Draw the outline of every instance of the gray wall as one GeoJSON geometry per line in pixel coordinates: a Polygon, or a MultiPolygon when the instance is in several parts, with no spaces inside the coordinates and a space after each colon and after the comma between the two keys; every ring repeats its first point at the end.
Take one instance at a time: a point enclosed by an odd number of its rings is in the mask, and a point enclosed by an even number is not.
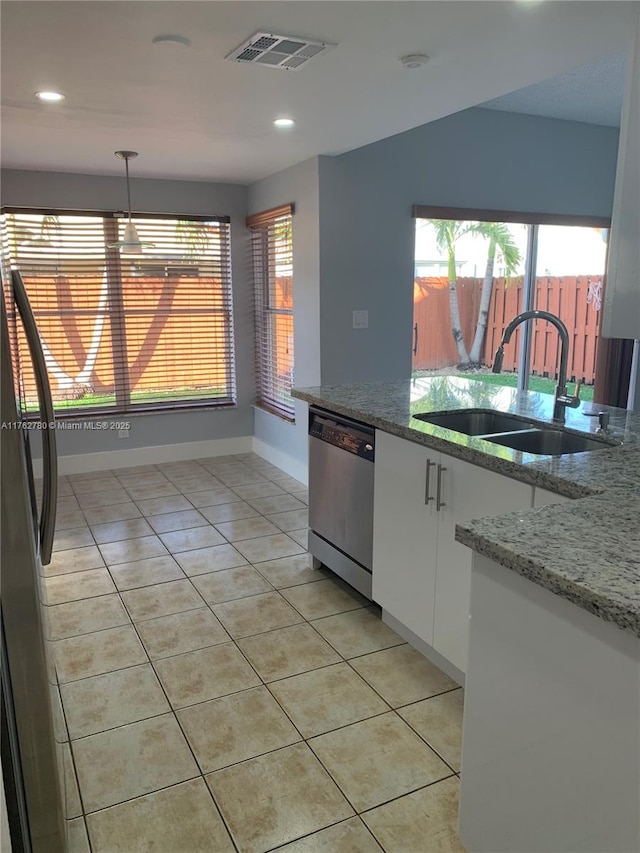
{"type": "MultiPolygon", "coordinates": [[[[339,156],[313,158],[246,187],[204,183],[135,179],[131,181],[135,210],[180,213],[227,214],[231,216],[239,407],[232,410],[136,417],[129,442],[73,432],[72,445],[62,437],[62,453],[75,453],[251,434],[253,427],[253,341],[252,298],[247,266],[246,214],[293,201],[297,207],[293,222],[294,262],[295,382],[298,387],[410,377],[411,365],[412,295],[414,242],[413,204],[472,207],[603,216],[611,213],[618,139],[617,129],[474,108],[339,156]],[[369,309],[369,329],[352,330],[352,310],[369,309]]],[[[125,189],[121,178],[27,172],[5,172],[2,177],[3,204],[104,209],[121,209],[125,189]]],[[[295,426],[260,410],[255,409],[255,436],[302,463],[306,460],[306,405],[297,403],[295,426]]]]}
{"type": "MultiPolygon", "coordinates": [[[[89,431],[58,432],[58,448],[61,455],[78,454],[251,435],[253,431],[253,331],[252,298],[248,272],[248,236],[245,226],[247,206],[247,187],[238,185],[132,178],[131,183],[132,202],[136,211],[178,214],[225,215],[231,216],[233,290],[236,352],[237,406],[232,408],[169,412],[150,415],[139,414],[125,417],[132,423],[128,440],[118,439],[115,432],[89,431]]],[[[126,200],[124,178],[73,174],[10,170],[2,170],[2,205],[66,209],[121,210],[126,200]]]]}
{"type": "MultiPolygon", "coordinates": [[[[320,314],[318,158],[313,158],[249,186],[249,212],[254,213],[291,202],[295,204],[293,219],[294,341],[295,355],[295,385],[299,387],[318,385],[320,381],[320,314]]],[[[307,406],[300,401],[296,401],[296,421],[294,425],[260,409],[255,410],[255,437],[302,462],[307,459],[307,406]]]]}
{"type": "MultiPolygon", "coordinates": [[[[410,377],[413,303],[414,223],[411,214],[413,203],[606,216],[611,212],[617,150],[617,129],[474,108],[339,156],[311,160],[263,180],[249,187],[249,210],[254,212],[291,201],[296,203],[294,222],[294,292],[296,364],[295,383],[298,387],[410,377]],[[369,309],[369,329],[352,329],[352,310],[369,309]]],[[[306,459],[306,417],[293,428],[281,420],[256,409],[255,436],[289,454],[306,459]]]]}
{"type": "Polygon", "coordinates": [[[413,204],[455,206],[603,216],[611,215],[618,137],[617,129],[482,109],[471,109],[336,157],[320,157],[320,311],[322,384],[329,384],[410,377],[411,366],[412,295],[414,240],[413,204]],[[352,310],[369,309],[369,329],[352,330],[352,310]]]}

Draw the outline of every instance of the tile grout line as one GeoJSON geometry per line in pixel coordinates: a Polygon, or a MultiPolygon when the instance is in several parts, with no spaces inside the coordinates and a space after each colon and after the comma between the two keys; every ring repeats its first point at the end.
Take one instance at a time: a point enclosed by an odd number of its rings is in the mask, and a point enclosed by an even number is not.
{"type": "MultiPolygon", "coordinates": [[[[346,800],[353,809],[356,814],[360,814],[341,787],[339,783],[324,764],[321,759],[316,753],[308,742],[312,738],[317,737],[347,728],[355,723],[348,723],[342,726],[339,726],[333,729],[320,733],[320,735],[314,735],[308,738],[303,735],[298,728],[278,699],[269,688],[269,684],[276,683],[287,679],[295,677],[300,674],[304,674],[307,672],[313,672],[339,664],[333,664],[328,664],[321,667],[317,667],[311,670],[306,670],[302,673],[296,673],[292,675],[284,677],[280,679],[275,679],[269,682],[263,682],[269,691],[270,694],[284,713],[294,726],[303,739],[303,741],[311,750],[316,759],[317,759],[325,771],[327,772],[346,800]]],[[[393,713],[417,735],[425,744],[431,750],[439,757],[454,776],[456,772],[450,766],[431,746],[423,737],[410,726],[399,714],[396,708],[392,707],[378,692],[378,691],[351,666],[348,659],[346,659],[333,645],[334,650],[339,656],[341,658],[341,662],[346,663],[354,674],[366,684],[387,706],[387,710],[370,716],[355,722],[363,722],[369,719],[373,719],[378,716],[381,716],[388,713],[393,713]]],[[[330,614],[333,615],[339,615],[343,612],[353,612],[353,610],[362,609],[366,609],[366,605],[363,605],[352,610],[342,611],[336,614],[330,614]]],[[[363,657],[369,654],[374,654],[379,651],[383,651],[386,649],[380,649],[372,652],[368,652],[362,655],[355,657],[363,657]]],[[[315,628],[310,621],[300,612],[301,617],[305,620],[304,623],[310,625],[315,628]]],[[[324,638],[316,628],[316,633],[326,642],[330,645],[329,641],[324,638]]],[[[241,762],[237,762],[233,765],[228,766],[235,766],[251,759],[246,759],[241,762]]],[[[444,781],[441,779],[429,784],[434,784],[440,781],[444,781]]],[[[394,648],[398,646],[396,645],[386,648],[394,648]]],[[[433,696],[425,697],[425,699],[433,698],[433,696]]],[[[404,642],[397,645],[406,645],[406,643],[404,642]]],[[[289,603],[295,610],[295,605],[289,603]]],[[[405,792],[402,796],[407,794],[412,792],[405,792]]],[[[414,703],[407,703],[407,705],[416,704],[414,703]]],[[[450,692],[452,691],[443,691],[443,693],[450,692]]],[[[282,629],[272,629],[273,631],[282,629]]],[[[259,636],[259,634],[249,636],[259,636]]],[[[446,776],[445,778],[450,778],[450,776],[446,776]]],[[[286,597],[284,601],[288,601],[286,597]]],[[[271,633],[269,632],[261,632],[264,633],[271,633]]],[[[441,694],[433,694],[436,695],[443,695],[441,694]]],[[[425,701],[423,700],[415,700],[418,701],[425,701]]],[[[397,706],[400,707],[407,707],[405,706],[397,706]]],[[[280,748],[286,748],[285,746],[280,748]]],[[[426,785],[421,787],[427,787],[426,785]]],[[[396,797],[391,799],[397,799],[396,797]]]]}
{"type": "MultiPolygon", "coordinates": [[[[281,558],[276,557],[268,560],[260,561],[256,564],[248,561],[247,565],[258,572],[259,576],[272,588],[268,594],[272,592],[277,593],[281,599],[289,605],[299,615],[302,620],[302,622],[294,624],[303,625],[311,625],[318,637],[324,641],[328,646],[334,650],[340,659],[337,663],[327,664],[320,667],[315,667],[310,670],[305,670],[300,673],[295,673],[292,675],[284,676],[281,678],[275,679],[269,682],[265,681],[255,669],[238,644],[237,640],[246,639],[243,637],[235,638],[231,636],[229,641],[225,640],[221,643],[217,643],[212,646],[206,646],[202,648],[213,648],[217,645],[228,644],[230,641],[240,653],[253,672],[255,672],[256,676],[260,680],[260,685],[249,688],[244,688],[239,691],[235,691],[230,694],[225,694],[221,697],[214,697],[213,699],[203,700],[203,702],[198,702],[187,706],[183,709],[174,709],[172,704],[166,691],[164,685],[160,679],[156,670],[154,660],[151,659],[150,655],[145,646],[141,636],[138,631],[137,622],[146,622],[154,619],[163,618],[167,615],[179,615],[177,614],[164,614],[161,616],[156,616],[140,620],[134,620],[125,603],[121,596],[121,592],[126,592],[130,590],[121,590],[116,587],[116,593],[118,596],[131,620],[130,624],[134,629],[136,636],[141,644],[147,659],[147,663],[151,665],[152,670],[157,681],[160,685],[162,691],[170,707],[170,711],[177,723],[184,739],[186,741],[197,768],[199,769],[200,773],[199,777],[192,777],[195,778],[202,778],[207,789],[214,803],[216,809],[219,813],[224,825],[226,828],[234,846],[238,849],[229,827],[228,827],[226,822],[211,790],[207,784],[205,779],[205,775],[188,739],[177,715],[177,711],[195,707],[202,704],[213,701],[216,701],[216,699],[223,698],[228,695],[236,695],[243,692],[247,692],[249,690],[255,689],[259,686],[266,688],[268,694],[275,702],[278,707],[285,717],[290,723],[301,739],[298,743],[304,743],[309,748],[311,752],[335,785],[353,810],[356,815],[359,815],[367,812],[386,804],[386,802],[391,802],[394,800],[407,795],[407,793],[413,793],[414,791],[404,793],[369,809],[365,809],[361,812],[357,811],[337,782],[313,750],[309,745],[308,742],[311,738],[321,736],[319,735],[313,735],[308,738],[305,737],[291,718],[285,709],[271,690],[269,685],[272,684],[310,672],[314,672],[331,666],[335,666],[341,663],[346,663],[354,674],[367,685],[367,687],[373,691],[384,703],[387,706],[388,710],[383,711],[378,714],[371,715],[370,717],[365,717],[364,720],[359,720],[356,722],[362,722],[393,711],[399,719],[408,726],[410,730],[416,734],[439,757],[451,771],[454,777],[459,775],[448,764],[419,733],[405,720],[398,714],[398,709],[392,707],[378,692],[370,683],[360,675],[351,664],[350,660],[366,656],[370,654],[375,654],[376,652],[383,651],[387,648],[394,648],[406,644],[402,641],[381,649],[376,649],[372,651],[366,652],[361,655],[357,655],[352,658],[345,658],[320,632],[312,622],[312,620],[305,617],[303,613],[290,602],[282,592],[283,589],[293,589],[297,586],[306,585],[304,584],[294,584],[289,587],[275,587],[273,583],[269,580],[270,579],[261,573],[259,566],[260,562],[270,562],[281,558]]],[[[191,608],[186,611],[180,611],[177,613],[186,613],[191,612],[195,609],[202,609],[206,607],[208,611],[212,613],[216,619],[220,619],[213,610],[213,606],[226,603],[229,601],[238,601],[251,598],[263,593],[255,593],[237,598],[229,599],[225,599],[225,601],[219,602],[215,602],[212,604],[202,597],[197,588],[193,582],[193,578],[185,574],[185,579],[189,580],[192,588],[202,599],[202,606],[197,608],[191,608]]],[[[288,745],[276,748],[275,750],[270,750],[257,756],[253,756],[240,762],[236,762],[223,768],[218,768],[218,770],[223,770],[227,767],[234,767],[258,757],[276,752],[282,749],[286,749],[288,745]]],[[[316,617],[316,621],[323,618],[328,618],[331,616],[339,615],[342,613],[352,612],[361,609],[366,609],[368,605],[361,605],[358,607],[354,607],[344,611],[340,611],[335,614],[328,614],[327,617],[316,617]]],[[[160,540],[165,548],[167,548],[167,553],[173,558],[174,562],[178,565],[175,555],[177,553],[188,553],[188,551],[184,552],[173,552],[166,546],[162,540],[160,540]]],[[[258,636],[280,630],[282,628],[272,628],[266,631],[261,631],[256,634],[246,635],[251,637],[258,636]]],[[[322,735],[345,728],[346,728],[354,723],[348,723],[342,726],[339,726],[326,732],[319,733],[322,735]]],[[[169,655],[162,658],[158,658],[157,660],[164,660],[179,656],[181,654],[187,654],[192,651],[200,651],[197,649],[195,650],[189,650],[186,652],[182,652],[177,655],[169,655]]],[[[437,780],[424,786],[414,789],[416,791],[430,786],[446,779],[451,778],[451,776],[447,776],[442,779],[437,780]]],[[[438,695],[443,695],[449,692],[453,692],[455,690],[460,688],[456,687],[438,694],[433,694],[433,696],[425,697],[426,699],[433,698],[438,695]]],[[[220,571],[232,571],[233,567],[230,569],[224,569],[211,572],[206,572],[193,576],[196,577],[206,574],[216,574],[220,571]]],[[[362,821],[368,832],[377,844],[381,845],[366,824],[362,821]]],[[[326,825],[328,826],[321,828],[324,829],[336,825],[352,818],[348,818],[326,825]]],[[[143,589],[147,586],[156,586],[170,581],[158,582],[160,583],[149,584],[142,587],[136,587],[130,589],[143,589]]],[[[208,525],[212,527],[226,539],[222,533],[218,531],[215,524],[207,519],[205,519],[208,525]]],[[[262,511],[258,510],[254,507],[252,507],[255,511],[259,513],[259,517],[264,518],[268,521],[270,521],[262,511]]],[[[403,706],[398,706],[398,708],[406,707],[424,700],[415,700],[415,702],[410,702],[403,706]]],[[[239,497],[239,500],[243,501],[251,506],[250,500],[239,497]]],[[[91,535],[95,542],[95,537],[90,525],[87,524],[91,535]]],[[[132,499],[132,503],[135,505],[137,510],[141,511],[137,504],[136,500],[132,499]]],[[[176,786],[174,785],[170,785],[156,790],[165,790],[168,788],[176,786]]],[[[106,565],[105,567],[109,573],[109,576],[112,577],[110,572],[111,566],[106,565]]],[[[272,850],[280,849],[283,845],[277,845],[276,847],[268,849],[272,850]]],[[[193,505],[196,512],[200,512],[200,507],[193,505]]],[[[149,524],[149,517],[143,515],[144,520],[149,524]]],[[[233,486],[228,486],[224,483],[224,487],[233,490],[233,486]]],[[[235,544],[229,540],[226,540],[233,548],[235,544]]],[[[101,674],[109,674],[109,672],[116,672],[120,670],[112,670],[107,673],[98,673],[101,674]]],[[[154,529],[155,535],[159,538],[160,534],[154,529]]],[[[287,531],[280,530],[279,532],[289,535],[287,531]]],[[[125,801],[126,803],[139,797],[135,797],[125,801]]],[[[110,729],[105,730],[107,731],[113,730],[120,727],[114,727],[110,729]]],[[[196,528],[180,528],[180,530],[187,529],[198,529],[196,528]]],[[[142,538],[140,537],[127,537],[130,539],[142,538]]],[[[133,561],[124,561],[127,562],[139,562],[139,560],[135,560],[133,561]]],[[[328,579],[326,578],[318,578],[316,582],[323,579],[328,579]]],[[[136,664],[132,666],[147,665],[145,664],[136,664]]],[[[186,497],[185,493],[180,493],[181,496],[186,497]]],[[[291,494],[291,493],[284,490],[285,494],[291,494]]],[[[83,820],[85,816],[83,805],[83,820]]],[[[99,596],[91,596],[90,598],[101,597],[99,596]]],[[[122,669],[127,669],[132,667],[123,667],[122,669]]],[[[71,744],[71,740],[69,737],[69,747],[71,744]]],[[[315,832],[307,834],[310,835],[316,834],[315,832]]],[[[146,719],[153,719],[153,717],[147,717],[146,719]]],[[[84,636],[82,634],[72,636],[84,636]]],[[[72,602],[60,602],[63,603],[74,603],[72,602]]],[[[174,510],[169,510],[168,512],[174,512],[174,510]]],[[[283,512],[287,512],[290,510],[283,510],[283,512]]],[[[184,571],[180,565],[181,572],[184,571]]],[[[114,806],[109,806],[105,808],[111,808],[114,806]]],[[[65,714],[65,724],[66,722],[66,711],[65,714]]],[[[141,500],[145,500],[147,498],[141,498],[141,500]]],[[[158,515],[162,515],[164,513],[158,513],[158,515]]],[[[122,521],[130,520],[128,519],[123,519],[122,521]]],[[[118,541],[128,541],[127,539],[118,541]]],[[[126,626],[115,626],[118,627],[127,627],[126,626]]],[[[245,540],[235,540],[238,541],[247,541],[245,540]]],[[[143,559],[152,559],[150,558],[140,558],[143,559]]],[[[90,600],[88,599],[78,599],[81,600],[90,600]]],[[[293,626],[283,626],[286,627],[295,627],[293,626]]],[[[301,838],[308,837],[306,836],[301,836],[301,838]]],[[[269,513],[272,515],[278,513],[269,513]]],[[[255,539],[260,537],[251,537],[255,539]]],[[[106,545],[111,543],[102,543],[106,545]]],[[[221,622],[224,628],[224,622],[221,622]]],[[[210,771],[213,773],[219,771],[210,771]]],[[[99,629],[102,630],[110,630],[108,629],[99,629]]],[[[95,633],[93,632],[84,632],[87,633],[95,633]]],[[[157,791],[149,792],[150,793],[154,793],[157,791]]],[[[167,477],[166,479],[170,482],[171,482],[167,477]]],[[[105,522],[109,524],[113,522],[105,522]]],[[[113,564],[115,566],[121,564],[113,564]]],[[[76,682],[68,682],[72,684],[76,682]]],[[[140,795],[144,797],[148,795],[140,795]]],[[[227,523],[225,522],[217,522],[220,523],[227,523]]],[[[197,549],[189,549],[192,550],[199,550],[197,549]]],[[[60,638],[63,639],[70,639],[68,638],[60,638]]],[[[155,716],[160,716],[157,713],[155,716]]],[[[136,722],[143,722],[141,721],[133,721],[136,722]]],[[[177,784],[184,784],[182,783],[174,783],[177,784]]],[[[316,830],[316,832],[321,831],[321,830],[316,830]]],[[[290,842],[285,842],[285,845],[290,842]]],[[[160,472],[165,476],[161,470],[160,472]]],[[[101,809],[96,811],[103,811],[101,809]]],[[[207,471],[209,469],[203,469],[207,471]]],[[[212,474],[210,475],[214,476],[216,475],[212,474]]],[[[269,479],[267,476],[265,479],[269,479]]]]}
{"type": "MultiPolygon", "coordinates": [[[[348,665],[352,672],[387,706],[385,710],[367,716],[355,722],[363,722],[367,720],[393,712],[423,741],[428,745],[431,750],[435,752],[442,761],[450,768],[453,773],[458,774],[458,773],[437,750],[429,742],[426,738],[422,735],[406,720],[399,714],[399,710],[410,707],[421,702],[425,701],[454,692],[463,688],[458,687],[418,699],[395,707],[389,704],[385,698],[350,665],[350,659],[345,659],[342,655],[340,661],[321,665],[309,670],[291,674],[267,681],[262,678],[246,655],[233,638],[230,638],[217,643],[195,649],[191,649],[183,652],[179,652],[174,655],[167,655],[161,658],[151,658],[137,629],[136,623],[131,623],[135,630],[137,636],[141,642],[148,659],[146,663],[140,663],[118,668],[118,669],[83,677],[69,681],[61,682],[61,685],[74,684],[90,679],[112,674],[117,672],[121,672],[141,666],[151,665],[155,676],[159,680],[168,701],[170,709],[175,713],[226,697],[227,696],[236,695],[256,688],[255,686],[233,691],[210,699],[206,699],[183,706],[179,708],[174,708],[166,692],[158,674],[155,665],[159,661],[171,660],[173,658],[210,648],[214,648],[218,646],[233,644],[249,665],[261,682],[261,685],[267,688],[274,699],[284,713],[285,713],[301,736],[301,739],[306,741],[319,736],[335,732],[348,727],[354,724],[353,722],[343,724],[327,730],[308,736],[303,735],[284,707],[270,689],[270,685],[276,684],[306,674],[313,672],[318,672],[325,669],[342,664],[348,665]]],[[[80,740],[87,737],[107,731],[111,731],[123,725],[128,725],[131,723],[126,723],[119,726],[111,726],[105,729],[75,738],[70,738],[70,740],[80,740]]],[[[169,712],[164,711],[156,714],[152,714],[148,716],[132,722],[138,722],[156,717],[169,712]]],[[[282,630],[280,627],[264,633],[272,633],[282,630]]],[[[206,609],[210,611],[210,608],[206,604],[204,608],[194,608],[200,610],[206,609]]],[[[194,611],[181,611],[181,613],[188,613],[194,611]]],[[[180,611],[178,614],[167,614],[170,615],[180,615],[180,611]]],[[[369,654],[375,654],[378,652],[370,652],[369,654]]],[[[154,620],[141,620],[145,622],[154,620]]],[[[297,627],[295,625],[284,627],[297,627]]],[[[232,764],[243,763],[241,762],[235,762],[232,764]]],[[[129,627],[127,626],[115,626],[118,627],[129,627]]],[[[252,636],[262,636],[261,635],[250,635],[252,636]]],[[[379,651],[384,651],[387,649],[382,649],[379,651]]],[[[166,618],[164,617],[154,617],[157,618],[166,618]]],[[[304,623],[295,623],[299,625],[304,623]]]]}
{"type": "MultiPolygon", "coordinates": [[[[132,623],[137,636],[143,647],[153,671],[156,679],[167,701],[174,719],[191,754],[199,773],[199,778],[201,778],[207,792],[232,844],[237,852],[239,849],[236,840],[226,819],[210,787],[207,783],[202,767],[195,753],[190,741],[178,715],[176,710],[183,710],[175,708],[169,696],[162,680],[138,630],[137,625],[132,618],[132,623]]],[[[207,601],[203,597],[203,605],[217,618],[207,601]]],[[[260,677],[248,660],[247,663],[260,681],[260,677]]],[[[192,582],[190,578],[188,578],[194,591],[199,594],[198,590],[192,582]]],[[[232,638],[231,639],[235,648],[242,654],[242,652],[232,638]]],[[[124,600],[122,604],[126,607],[124,600]]],[[[145,622],[150,620],[141,620],[145,622]]],[[[161,660],[166,660],[166,657],[161,660]]]]}
{"type": "MultiPolygon", "coordinates": [[[[195,765],[198,771],[198,775],[167,786],[164,786],[128,799],[106,806],[102,809],[98,809],[93,812],[86,812],[84,806],[84,802],[81,800],[87,833],[89,839],[89,830],[87,821],[87,817],[98,812],[117,807],[145,796],[149,796],[158,792],[184,783],[198,778],[202,778],[206,788],[209,789],[201,772],[199,763],[177,717],[176,712],[167,694],[164,686],[155,669],[140,635],[137,630],[135,623],[132,621],[132,626],[147,659],[147,664],[150,665],[155,678],[167,702],[169,709],[168,711],[164,711],[160,714],[134,721],[93,734],[85,737],[91,737],[95,734],[100,734],[106,731],[114,731],[126,725],[130,725],[150,719],[161,716],[171,715],[176,723],[191,755],[195,765]]],[[[122,671],[122,669],[112,670],[105,674],[122,671]]],[[[125,667],[124,669],[129,669],[134,667],[125,667]]],[[[78,782],[78,789],[80,792],[80,786],[78,782]]],[[[214,805],[217,807],[214,800],[214,805]]]]}
{"type": "MultiPolygon", "coordinates": [[[[214,807],[218,813],[225,829],[234,846],[238,850],[228,825],[207,783],[200,764],[188,738],[166,689],[150,657],[143,640],[139,633],[134,622],[134,628],[147,656],[155,677],[169,705],[170,711],[189,750],[199,773],[199,777],[192,777],[201,779],[213,803],[214,807]]],[[[157,789],[141,796],[147,796],[165,788],[157,789]]],[[[130,799],[140,799],[138,797],[130,799]]]]}
{"type": "MultiPolygon", "coordinates": [[[[372,839],[383,853],[387,853],[387,851],[373,834],[369,828],[362,819],[358,813],[330,824],[320,830],[308,833],[295,839],[295,842],[303,841],[308,838],[312,838],[315,834],[353,820],[359,820],[372,839]]],[[[264,853],[276,853],[286,848],[288,844],[294,842],[284,842],[284,844],[280,844],[275,847],[270,848],[264,853]]]]}
{"type": "MultiPolygon", "coordinates": [[[[117,593],[120,597],[124,607],[125,607],[129,615],[132,619],[131,623],[142,646],[145,654],[147,658],[148,662],[151,666],[154,673],[156,679],[169,705],[170,710],[179,728],[192,756],[196,766],[200,772],[200,777],[203,779],[203,783],[209,794],[214,804],[214,806],[218,812],[223,823],[234,846],[238,849],[233,836],[230,828],[227,824],[211,790],[207,784],[202,771],[201,766],[192,748],[189,740],[181,724],[176,712],[177,710],[173,706],[166,691],[163,683],[158,674],[152,661],[141,637],[137,629],[136,623],[133,620],[124,600],[121,599],[120,592],[116,584],[117,593]]],[[[87,837],[89,838],[88,828],[86,822],[84,806],[81,800],[81,804],[83,811],[83,819],[87,828],[87,837]]],[[[240,649],[232,638],[235,648],[242,654],[242,650],[240,649]]],[[[209,606],[208,602],[204,601],[205,606],[206,606],[213,612],[209,606]]],[[[251,667],[252,671],[255,671],[249,661],[247,660],[248,665],[251,667]]],[[[256,676],[262,681],[262,679],[256,671],[256,676]]],[[[109,570],[110,566],[107,566],[107,570],[109,570]]],[[[78,790],[80,790],[80,787],[78,783],[78,790]]],[[[198,590],[194,587],[197,594],[198,590]]],[[[271,585],[269,581],[266,582],[271,585]]],[[[191,586],[194,586],[192,582],[191,586]]],[[[144,621],[149,621],[147,620],[141,620],[144,621]]],[[[109,573],[111,577],[111,573],[109,572],[109,573]]],[[[136,799],[135,797],[131,799],[136,799]]],[[[300,734],[300,732],[297,733],[300,734]]],[[[156,793],[155,792],[150,793],[156,793]]]]}

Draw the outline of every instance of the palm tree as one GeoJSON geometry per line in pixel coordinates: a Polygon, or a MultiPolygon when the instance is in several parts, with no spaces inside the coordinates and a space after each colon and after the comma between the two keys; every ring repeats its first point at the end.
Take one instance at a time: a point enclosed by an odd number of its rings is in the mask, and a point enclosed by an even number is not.
{"type": "Polygon", "coordinates": [[[489,244],[484,278],[481,291],[479,310],[474,338],[469,355],[469,360],[473,366],[480,364],[482,347],[484,343],[493,284],[493,277],[496,255],[498,251],[505,266],[506,275],[515,272],[520,261],[520,252],[514,241],[509,228],[502,223],[479,222],[473,230],[489,240],[489,244]]]}
{"type": "Polygon", "coordinates": [[[54,214],[43,215],[42,218],[39,238],[35,242],[40,244],[49,246],[60,245],[62,239],[61,226],[59,216],[54,214]]]}
{"type": "Polygon", "coordinates": [[[457,289],[456,250],[456,243],[464,235],[474,231],[478,223],[452,220],[445,220],[431,219],[430,222],[436,231],[436,243],[439,249],[447,254],[449,300],[451,327],[459,358],[459,366],[466,367],[469,363],[469,358],[464,341],[461,325],[457,289]]]}
{"type": "Polygon", "coordinates": [[[206,251],[215,233],[217,233],[217,225],[202,221],[184,220],[176,220],[176,241],[184,247],[184,255],[196,257],[206,251]]]}
{"type": "Polygon", "coordinates": [[[508,274],[516,270],[520,259],[520,254],[507,225],[500,223],[430,219],[430,223],[435,229],[437,247],[447,255],[450,317],[452,332],[458,352],[458,368],[465,369],[479,365],[482,345],[485,337],[489,307],[493,284],[493,274],[496,257],[499,253],[505,265],[508,274]],[[481,294],[479,311],[473,343],[470,352],[467,351],[462,332],[457,291],[456,246],[458,240],[466,234],[479,235],[489,240],[487,260],[481,294]]]}

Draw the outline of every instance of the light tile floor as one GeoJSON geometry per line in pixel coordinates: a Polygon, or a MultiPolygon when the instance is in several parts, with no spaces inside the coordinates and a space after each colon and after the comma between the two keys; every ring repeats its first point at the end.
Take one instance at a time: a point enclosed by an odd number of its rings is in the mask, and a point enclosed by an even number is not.
{"type": "Polygon", "coordinates": [[[311,569],[306,548],[308,498],[304,485],[252,453],[60,477],[60,508],[54,558],[46,571],[47,610],[70,746],[66,751],[71,853],[263,853],[276,849],[290,853],[425,853],[462,850],[456,831],[463,690],[381,622],[379,610],[325,569],[311,569]]]}

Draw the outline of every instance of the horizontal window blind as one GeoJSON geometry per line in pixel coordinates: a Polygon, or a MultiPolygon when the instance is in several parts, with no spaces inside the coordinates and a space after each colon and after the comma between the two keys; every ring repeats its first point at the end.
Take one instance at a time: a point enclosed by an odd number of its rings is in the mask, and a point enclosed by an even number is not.
{"type": "Polygon", "coordinates": [[[432,205],[421,205],[415,204],[412,209],[412,216],[416,219],[429,219],[494,222],[539,225],[543,224],[609,228],[611,221],[609,217],[584,215],[540,213],[510,210],[499,210],[447,207],[432,205]]]}
{"type": "Polygon", "coordinates": [[[290,394],[293,385],[294,365],[292,220],[293,205],[287,205],[248,217],[247,222],[251,235],[255,304],[257,403],[262,407],[290,421],[295,419],[294,401],[290,394]]]}
{"type": "MultiPolygon", "coordinates": [[[[40,332],[57,414],[121,413],[178,406],[233,404],[235,393],[229,219],[171,218],[160,216],[133,217],[143,246],[141,254],[124,254],[115,244],[123,238],[126,221],[116,215],[4,210],[1,219],[4,280],[12,267],[21,272],[40,332]]],[[[27,410],[37,411],[35,391],[22,340],[19,346],[22,390],[27,410]]]]}

